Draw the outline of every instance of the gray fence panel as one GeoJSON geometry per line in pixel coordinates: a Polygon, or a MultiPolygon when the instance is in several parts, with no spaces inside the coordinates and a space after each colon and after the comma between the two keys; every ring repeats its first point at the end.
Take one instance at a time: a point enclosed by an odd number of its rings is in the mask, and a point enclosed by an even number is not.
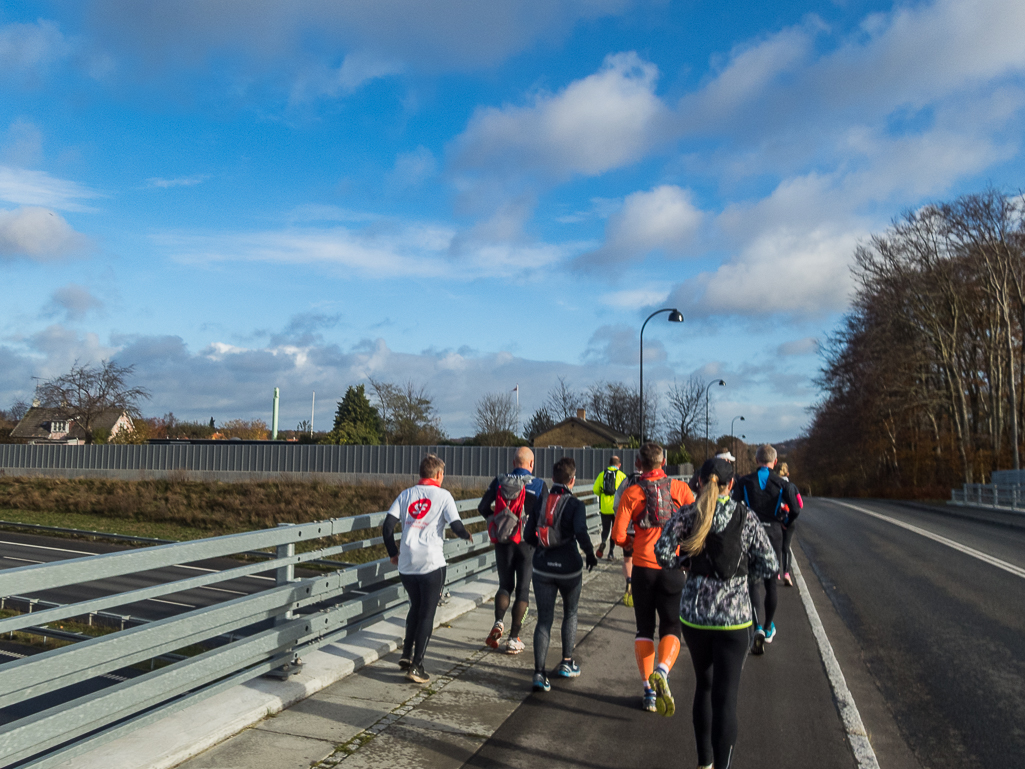
{"type": "MultiPolygon", "coordinates": [[[[150,473],[158,476],[176,470],[217,474],[226,477],[236,473],[266,476],[288,474],[303,475],[362,474],[416,476],[422,457],[432,451],[446,462],[446,475],[481,478],[492,477],[511,468],[516,447],[438,446],[331,446],[270,443],[225,442],[213,444],[84,445],[77,446],[0,444],[0,471],[9,475],[28,474],[74,476],[78,470],[83,474],[115,478],[150,473]]],[[[597,478],[615,453],[622,457],[624,470],[632,471],[636,450],[549,448],[535,448],[535,475],[550,479],[554,463],[562,456],[572,456],[576,462],[578,478],[587,479],[597,478]]]]}

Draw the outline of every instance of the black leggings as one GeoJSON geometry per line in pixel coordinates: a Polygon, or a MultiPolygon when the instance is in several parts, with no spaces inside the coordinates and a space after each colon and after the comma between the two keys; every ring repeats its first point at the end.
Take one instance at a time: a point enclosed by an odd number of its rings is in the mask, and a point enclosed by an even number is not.
{"type": "Polygon", "coordinates": [[[791,543],[795,532],[796,520],[793,520],[783,532],[782,541],[782,549],[781,574],[789,574],[792,568],[790,555],[791,543]]]}
{"type": "Polygon", "coordinates": [[[579,572],[573,576],[559,576],[534,573],[533,578],[534,591],[537,610],[537,620],[534,633],[535,672],[544,672],[550,641],[551,629],[554,621],[555,607],[557,596],[561,595],[563,603],[563,617],[561,629],[562,653],[564,659],[571,658],[575,646],[578,604],[581,592],[582,576],[579,572]]]}
{"type": "Polygon", "coordinates": [[[601,543],[603,544],[607,543],[608,547],[608,554],[612,555],[615,545],[610,539],[610,534],[614,520],[614,515],[605,515],[600,515],[601,525],[601,543]]]}
{"type": "Polygon", "coordinates": [[[496,566],[499,582],[499,592],[510,596],[515,595],[515,600],[525,602],[529,601],[531,581],[533,548],[524,541],[518,544],[508,543],[495,543],[496,566]]]}
{"type": "Polygon", "coordinates": [[[686,576],[682,571],[657,569],[634,565],[632,576],[632,588],[637,631],[635,637],[654,640],[656,613],[659,621],[659,638],[674,635],[681,640],[680,602],[686,576]]]}
{"type": "Polygon", "coordinates": [[[444,581],[445,568],[443,567],[429,573],[421,575],[400,575],[401,581],[410,601],[410,607],[406,620],[406,630],[403,648],[403,658],[410,659],[414,666],[421,664],[433,631],[433,625],[444,581]]]}
{"type": "MultiPolygon", "coordinates": [[[[777,588],[777,581],[775,575],[767,579],[756,581],[749,581],[749,592],[756,623],[767,630],[773,620],[778,601],[777,588]],[[764,584],[764,607],[760,612],[759,610],[763,605],[763,600],[760,594],[760,583],[764,584]]],[[[783,532],[780,524],[776,522],[767,525],[763,524],[763,528],[772,545],[776,555],[778,563],[782,563],[782,552],[783,532]]]]}
{"type": "Polygon", "coordinates": [[[718,769],[729,769],[737,736],[737,702],[741,673],[748,651],[750,636],[749,628],[734,630],[720,630],[700,629],[683,625],[682,631],[695,669],[696,687],[693,705],[693,722],[698,752],[698,762],[700,766],[714,765],[718,769]]]}

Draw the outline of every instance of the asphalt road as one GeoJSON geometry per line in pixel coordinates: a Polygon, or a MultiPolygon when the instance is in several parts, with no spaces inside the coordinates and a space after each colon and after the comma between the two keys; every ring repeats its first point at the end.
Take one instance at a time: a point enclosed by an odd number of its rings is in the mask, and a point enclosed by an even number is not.
{"type": "MultiPolygon", "coordinates": [[[[275,585],[273,574],[267,573],[217,583],[212,585],[111,608],[106,611],[150,620],[156,620],[264,590],[275,585]]],[[[196,563],[151,570],[95,582],[86,582],[31,594],[34,598],[66,604],[192,577],[204,571],[217,571],[237,567],[239,562],[228,559],[215,559],[196,563]]],[[[4,569],[124,550],[125,547],[95,542],[4,532],[0,532],[0,569],[4,569]]]]}
{"type": "MultiPolygon", "coordinates": [[[[838,501],[810,499],[800,519],[797,539],[853,642],[849,646],[837,645],[837,655],[844,672],[865,670],[877,692],[866,689],[866,697],[879,696],[886,707],[878,709],[880,719],[891,718],[918,765],[932,769],[999,769],[1025,766],[1025,573],[1012,573],[1025,568],[1025,516],[956,510],[925,510],[895,503],[856,500],[838,501]],[[978,552],[973,555],[892,522],[902,522],[978,552]]],[[[870,734],[874,732],[871,712],[864,718],[870,734]]]]}
{"type": "MultiPolygon", "coordinates": [[[[634,611],[618,603],[599,625],[579,641],[575,654],[583,674],[574,680],[552,679],[552,691],[532,694],[464,766],[492,769],[535,769],[540,766],[603,769],[638,767],[645,769],[677,769],[696,765],[697,757],[691,720],[694,679],[689,657],[684,647],[670,678],[678,710],[670,719],[640,710],[641,685],[633,655],[634,611]]],[[[855,766],[798,590],[781,587],[777,615],[778,637],[762,657],[748,657],[742,676],[738,706],[739,732],[732,769],[766,769],[770,767],[798,767],[844,769],[855,766]]],[[[557,608],[555,638],[561,615],[557,608]]],[[[558,656],[556,651],[548,653],[550,662],[558,656]]]]}

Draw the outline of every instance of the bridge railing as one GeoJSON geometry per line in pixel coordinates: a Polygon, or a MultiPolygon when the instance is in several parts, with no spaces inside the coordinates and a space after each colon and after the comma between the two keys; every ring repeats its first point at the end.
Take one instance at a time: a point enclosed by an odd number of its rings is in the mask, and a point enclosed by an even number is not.
{"type": "MultiPolygon", "coordinates": [[[[265,674],[281,675],[298,668],[301,655],[382,620],[403,615],[408,604],[394,565],[386,558],[329,570],[322,565],[330,557],[383,543],[379,535],[296,553],[296,546],[332,537],[379,529],[387,513],[381,512],[95,555],[0,571],[0,597],[27,596],[44,591],[272,548],[274,557],[217,571],[201,570],[192,576],[62,605],[42,601],[38,610],[0,619],[0,633],[29,632],[62,620],[98,614],[117,607],[260,573],[276,575],[264,590],[38,653],[0,665],[0,767],[46,769],[224,690],[265,674]],[[323,573],[296,579],[295,567],[317,563],[323,573]]],[[[444,547],[448,564],[446,584],[452,587],[493,573],[495,557],[485,531],[468,540],[447,540],[444,547]]],[[[592,532],[598,527],[598,501],[589,491],[583,493],[592,532]]],[[[460,512],[475,510],[479,499],[456,502],[460,512]]],[[[479,516],[463,518],[466,525],[484,522],[479,516]]]]}
{"type": "Polygon", "coordinates": [[[962,506],[987,507],[1006,509],[1013,511],[1025,513],[1025,484],[963,484],[962,489],[952,489],[950,504],[962,506]]]}

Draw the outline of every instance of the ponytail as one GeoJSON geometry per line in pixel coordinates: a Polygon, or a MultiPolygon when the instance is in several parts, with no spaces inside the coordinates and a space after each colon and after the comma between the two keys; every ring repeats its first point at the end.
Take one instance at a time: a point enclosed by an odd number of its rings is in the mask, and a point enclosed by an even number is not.
{"type": "Polygon", "coordinates": [[[712,474],[704,483],[695,504],[696,514],[694,526],[690,536],[680,544],[681,551],[688,556],[695,556],[701,552],[711,528],[712,522],[721,488],[718,475],[712,474]]]}

